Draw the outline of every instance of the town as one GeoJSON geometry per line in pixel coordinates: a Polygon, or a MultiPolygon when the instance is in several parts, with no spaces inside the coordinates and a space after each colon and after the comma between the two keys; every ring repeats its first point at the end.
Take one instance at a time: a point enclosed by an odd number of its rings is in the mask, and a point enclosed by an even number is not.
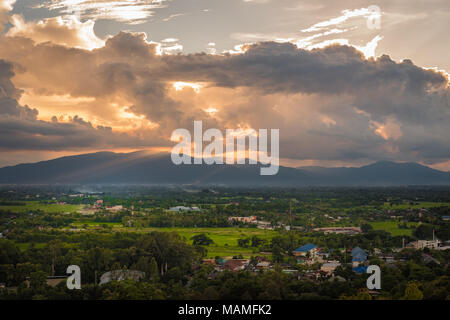
{"type": "Polygon", "coordinates": [[[340,188],[288,189],[278,188],[258,189],[177,187],[173,188],[104,186],[10,187],[0,189],[0,298],[53,299],[58,297],[108,299],[341,299],[445,299],[449,297],[450,233],[449,218],[450,199],[447,187],[421,188],[340,188]],[[78,265],[81,271],[81,290],[70,291],[66,286],[68,275],[65,271],[69,265],[78,265]],[[381,267],[381,290],[368,289],[365,284],[369,264],[381,267]]]}

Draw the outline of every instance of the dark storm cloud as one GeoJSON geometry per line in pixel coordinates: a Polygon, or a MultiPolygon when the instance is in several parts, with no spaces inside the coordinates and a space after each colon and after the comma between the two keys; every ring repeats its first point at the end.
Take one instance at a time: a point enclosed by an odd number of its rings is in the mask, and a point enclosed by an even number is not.
{"type": "Polygon", "coordinates": [[[38,111],[27,106],[21,106],[17,100],[21,96],[21,91],[16,88],[10,80],[14,75],[12,68],[12,64],[0,59],[0,149],[7,150],[62,150],[91,147],[98,148],[136,145],[138,146],[144,143],[138,139],[133,138],[125,134],[121,134],[113,133],[110,127],[99,126],[95,127],[90,123],[77,116],[73,117],[70,122],[59,123],[55,116],[51,122],[39,120],[37,119],[38,111]]]}
{"type": "MultiPolygon", "coordinates": [[[[385,55],[375,59],[365,59],[362,54],[352,47],[336,45],[311,51],[300,49],[291,44],[268,42],[247,46],[244,53],[219,55],[198,54],[158,55],[158,45],[146,41],[144,34],[122,33],[106,41],[105,47],[90,51],[44,43],[37,45],[25,38],[4,38],[0,44],[0,56],[13,61],[19,71],[18,79],[36,92],[111,99],[119,97],[129,101],[128,109],[138,115],[144,115],[151,121],[159,125],[158,134],[148,136],[147,144],[164,142],[174,128],[188,128],[194,120],[203,120],[218,128],[235,128],[240,122],[255,128],[281,128],[281,156],[297,159],[391,159],[435,162],[449,159],[450,151],[444,144],[450,140],[448,125],[450,119],[448,79],[445,74],[419,67],[408,60],[396,62],[385,55]],[[204,82],[206,86],[195,99],[175,99],[170,92],[174,81],[204,82]],[[208,99],[221,95],[219,117],[211,118],[201,110],[209,105],[208,99]]],[[[74,136],[67,140],[67,147],[103,144],[123,145],[127,142],[135,145],[136,140],[128,140],[75,121],[69,124],[48,123],[42,128],[37,121],[17,124],[17,130],[28,128],[23,132],[33,132],[33,126],[46,130],[66,130],[65,134],[74,136]],[[89,133],[94,135],[88,140],[89,133]]],[[[48,139],[46,143],[36,144],[50,147],[52,140],[48,139]]],[[[54,144],[62,148],[63,142],[56,139],[54,144]]],[[[5,81],[5,90],[16,92],[10,87],[5,81]]]]}

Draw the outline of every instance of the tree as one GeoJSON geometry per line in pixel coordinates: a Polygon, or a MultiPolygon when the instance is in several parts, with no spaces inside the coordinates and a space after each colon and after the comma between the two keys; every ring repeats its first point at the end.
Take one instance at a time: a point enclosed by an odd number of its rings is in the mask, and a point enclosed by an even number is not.
{"type": "Polygon", "coordinates": [[[238,245],[239,247],[243,247],[245,248],[249,246],[250,242],[250,238],[245,238],[243,239],[238,239],[238,245]]]}
{"type": "Polygon", "coordinates": [[[422,300],[423,298],[423,294],[421,290],[419,288],[416,282],[409,282],[405,290],[405,294],[403,298],[403,299],[408,300],[422,300]]]}
{"type": "Polygon", "coordinates": [[[433,226],[425,224],[420,224],[422,225],[418,226],[414,232],[414,236],[420,239],[431,239],[433,234],[433,226]]]}
{"type": "Polygon", "coordinates": [[[57,259],[60,254],[62,246],[62,242],[58,239],[56,240],[52,240],[47,244],[46,248],[49,255],[49,258],[51,262],[51,275],[54,276],[55,274],[55,270],[57,259]]]}
{"type": "Polygon", "coordinates": [[[369,232],[369,231],[373,230],[373,229],[372,225],[368,224],[369,223],[365,223],[361,225],[361,230],[365,233],[369,232]]]}
{"type": "Polygon", "coordinates": [[[255,235],[251,239],[251,246],[254,247],[258,247],[264,244],[264,239],[262,239],[255,235]]]}
{"type": "Polygon", "coordinates": [[[193,245],[203,245],[208,246],[213,243],[215,242],[204,234],[198,234],[200,235],[196,235],[192,237],[191,236],[191,240],[193,240],[193,245]]]}
{"type": "Polygon", "coordinates": [[[32,272],[30,275],[30,286],[33,290],[37,291],[44,288],[46,285],[47,274],[43,271],[35,271],[37,272],[32,272]]]}
{"type": "Polygon", "coordinates": [[[149,277],[153,279],[157,279],[159,277],[158,266],[155,258],[153,256],[150,262],[149,271],[149,277]]]}

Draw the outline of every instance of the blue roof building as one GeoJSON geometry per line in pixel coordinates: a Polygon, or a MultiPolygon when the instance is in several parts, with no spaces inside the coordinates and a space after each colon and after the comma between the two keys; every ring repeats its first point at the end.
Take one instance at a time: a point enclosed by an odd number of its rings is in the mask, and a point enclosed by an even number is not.
{"type": "Polygon", "coordinates": [[[352,256],[353,256],[357,254],[363,254],[367,256],[367,254],[363,249],[359,247],[356,247],[352,249],[352,254],[351,252],[352,256]]]}
{"type": "Polygon", "coordinates": [[[361,273],[365,272],[365,270],[361,272],[357,271],[360,270],[360,271],[363,269],[356,269],[360,267],[365,267],[359,264],[366,262],[368,255],[364,250],[359,247],[356,247],[352,249],[352,263],[354,268],[352,269],[357,273],[361,273]]]}
{"type": "Polygon", "coordinates": [[[367,269],[367,267],[362,265],[360,265],[352,269],[355,273],[360,274],[366,273],[367,269]]]}
{"type": "Polygon", "coordinates": [[[309,243],[292,251],[293,255],[299,257],[299,256],[304,257],[309,255],[311,259],[315,257],[317,252],[317,248],[316,245],[309,243]]]}
{"type": "Polygon", "coordinates": [[[307,244],[294,250],[293,252],[297,252],[300,253],[304,252],[305,253],[310,251],[316,248],[317,248],[314,244],[308,243],[310,244],[307,244]]]}
{"type": "Polygon", "coordinates": [[[356,255],[352,257],[352,262],[363,262],[367,260],[367,256],[360,254],[356,255]]]}

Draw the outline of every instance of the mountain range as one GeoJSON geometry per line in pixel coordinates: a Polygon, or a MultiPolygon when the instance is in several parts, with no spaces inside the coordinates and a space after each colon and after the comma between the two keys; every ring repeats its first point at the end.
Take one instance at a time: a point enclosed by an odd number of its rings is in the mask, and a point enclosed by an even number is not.
{"type": "Polygon", "coordinates": [[[277,175],[271,176],[260,176],[260,165],[174,165],[170,158],[170,154],[150,154],[144,151],[128,153],[101,152],[63,157],[51,160],[0,168],[0,184],[136,184],[157,185],[180,184],[213,185],[246,186],[390,186],[413,185],[450,185],[450,173],[437,170],[415,163],[401,163],[382,161],[360,167],[341,167],[337,168],[315,167],[302,167],[294,168],[281,166],[277,175]]]}

